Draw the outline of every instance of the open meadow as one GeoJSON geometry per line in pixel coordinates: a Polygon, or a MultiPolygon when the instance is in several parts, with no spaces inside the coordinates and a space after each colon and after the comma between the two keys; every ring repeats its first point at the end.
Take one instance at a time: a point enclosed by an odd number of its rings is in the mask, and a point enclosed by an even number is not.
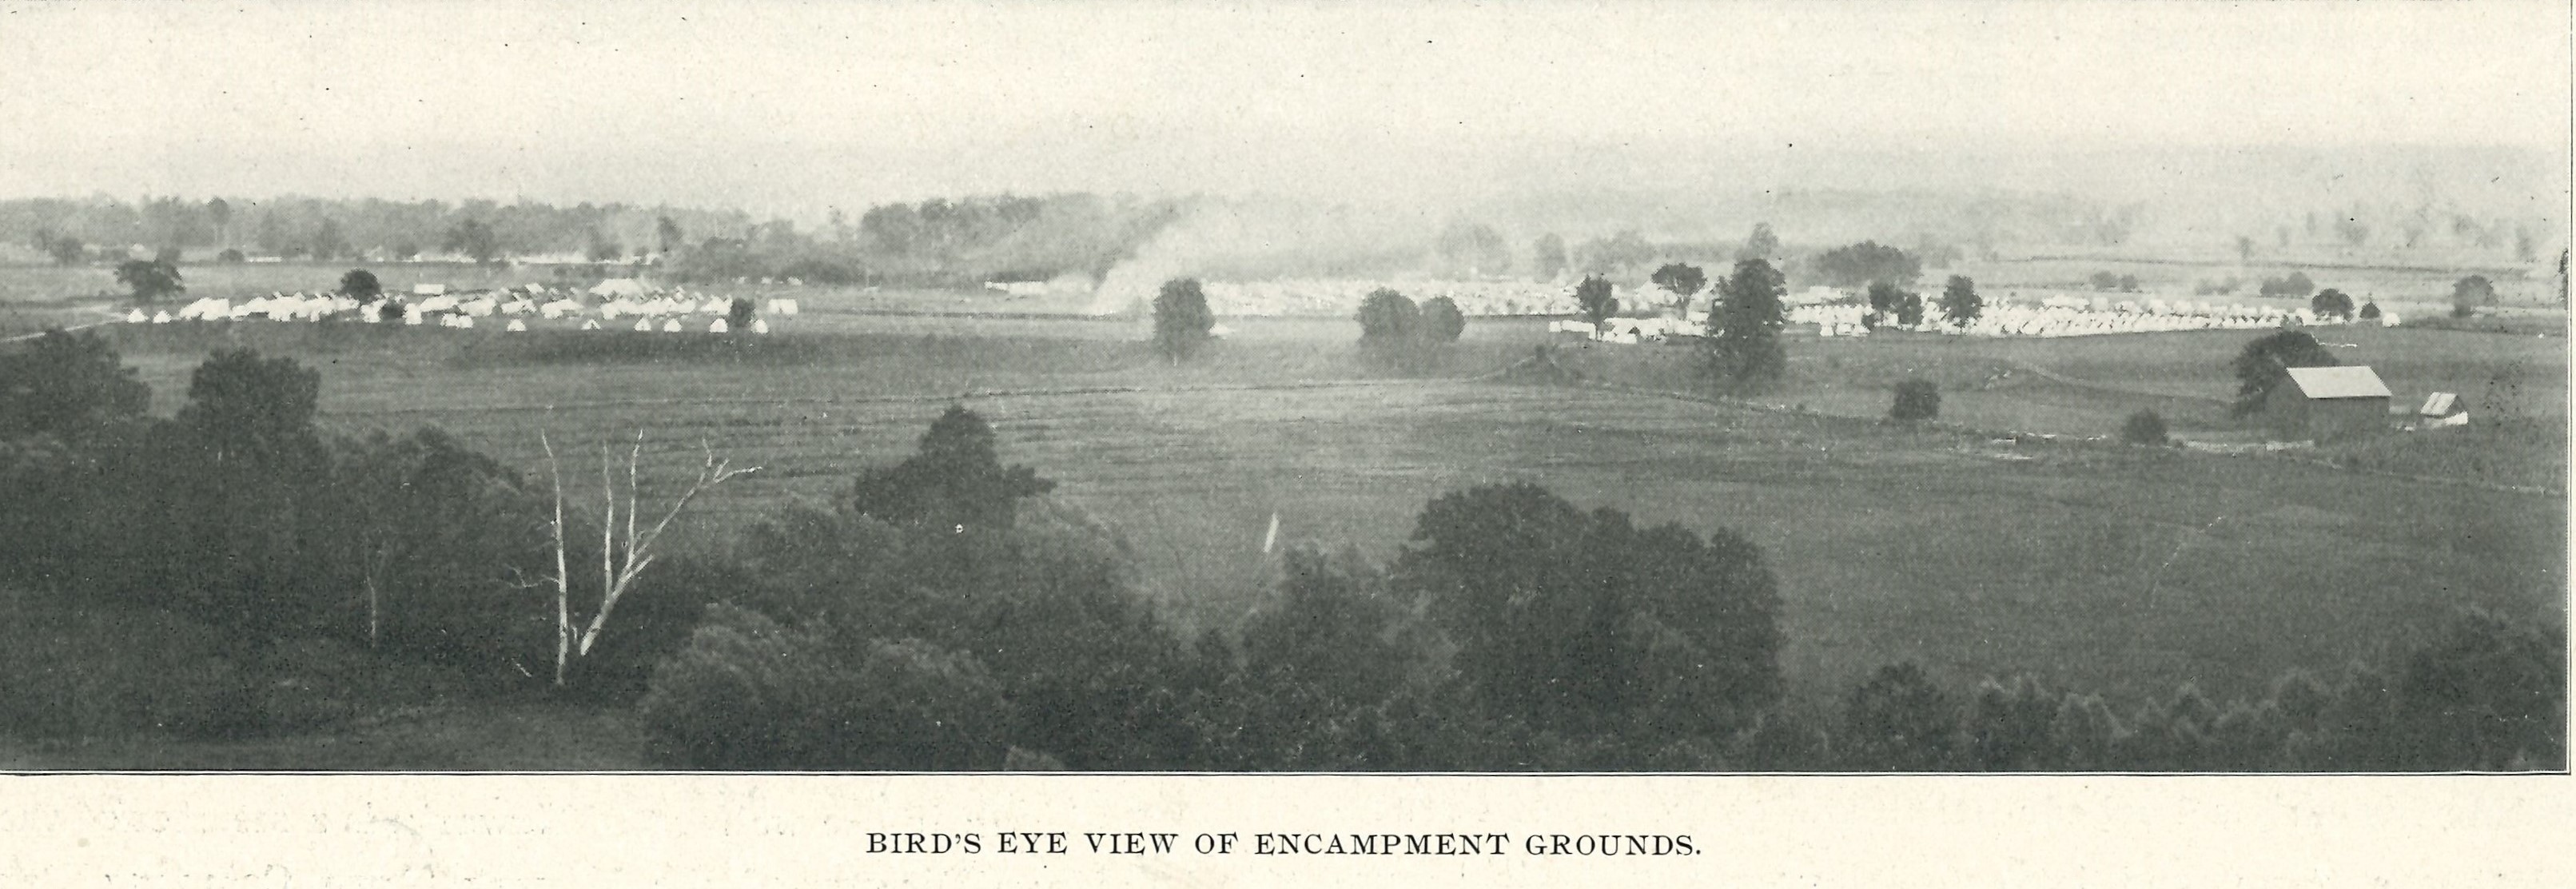
{"type": "MultiPolygon", "coordinates": [[[[1260,538],[1274,513],[1287,539],[1390,556],[1430,497],[1483,482],[1534,480],[1578,503],[1699,529],[1736,528],[1762,546],[1785,598],[1783,667],[1794,697],[1825,703],[1878,666],[1911,658],[1959,678],[2021,673],[2119,696],[2160,695],[2187,681],[2216,696],[2253,695],[2291,666],[2329,668],[2407,638],[2464,603],[2563,623],[2565,498],[2486,484],[2563,483],[2563,436],[2468,484],[2335,468],[2312,461],[2079,442],[1995,441],[1995,431],[2101,437],[2142,406],[2170,416],[2180,437],[2228,438],[2226,358],[2251,335],[2241,332],[2012,340],[1927,336],[1789,340],[1789,382],[1745,404],[1597,388],[1514,385],[1487,378],[1549,339],[1540,320],[1477,320],[1435,368],[1398,374],[1365,358],[1348,320],[1224,318],[1235,334],[1199,360],[1176,368],[1151,356],[1138,320],[892,315],[808,294],[806,313],[767,339],[553,330],[522,334],[349,324],[110,325],[107,332],[154,389],[154,412],[176,410],[190,369],[218,345],[250,346],[322,369],[322,424],[345,431],[437,425],[529,472],[542,470],[537,434],[584,447],[646,435],[650,499],[694,464],[699,443],[763,471],[714,493],[687,533],[703,548],[790,502],[842,497],[860,468],[898,461],[948,402],[963,403],[992,421],[1004,459],[1060,482],[1053,495],[1116,526],[1136,556],[1142,583],[1183,625],[1229,627],[1256,601],[1271,571],[1260,538]],[[1942,382],[1942,423],[1916,429],[1883,423],[1889,384],[1911,374],[1942,382]]],[[[2402,402],[2440,388],[2564,428],[2564,339],[2335,326],[2318,332],[2346,362],[2378,366],[2402,402]]],[[[1645,390],[1691,391],[1687,347],[1566,345],[1559,360],[1597,381],[1645,390]]],[[[2432,443],[2410,476],[2441,475],[2454,431],[2401,434],[2432,443]]]]}

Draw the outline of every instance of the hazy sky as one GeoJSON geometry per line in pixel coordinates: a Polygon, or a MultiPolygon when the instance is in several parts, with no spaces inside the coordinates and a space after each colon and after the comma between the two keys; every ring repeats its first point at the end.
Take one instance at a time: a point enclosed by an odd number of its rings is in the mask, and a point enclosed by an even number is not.
{"type": "Polygon", "coordinates": [[[302,194],[722,204],[807,217],[892,199],[992,190],[1258,191],[1325,196],[1461,195],[1501,175],[1538,178],[1570,156],[1595,168],[1659,170],[1728,154],[1814,150],[2036,152],[2178,145],[2502,144],[2565,151],[2570,123],[2568,8],[2564,3],[2487,0],[2462,3],[2025,3],[1317,5],[893,4],[552,5],[466,4],[0,4],[0,195],[302,194]]]}

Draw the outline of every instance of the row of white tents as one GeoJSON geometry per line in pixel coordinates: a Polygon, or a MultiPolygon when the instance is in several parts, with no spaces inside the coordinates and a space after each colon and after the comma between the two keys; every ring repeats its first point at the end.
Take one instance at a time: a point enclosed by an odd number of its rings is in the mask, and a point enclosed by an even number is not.
{"type": "MultiPolygon", "coordinates": [[[[1903,327],[1883,318],[1873,326],[1870,307],[1846,304],[1813,304],[1796,306],[1784,312],[1784,320],[1795,327],[1812,327],[1820,337],[1864,336],[1874,328],[1976,336],[2022,336],[2055,337],[2200,330],[2244,330],[2357,323],[2397,326],[2399,319],[2393,312],[2356,322],[2335,316],[2320,316],[2308,308],[2288,309],[2264,306],[2231,306],[2153,301],[2152,306],[2123,302],[2102,310],[2079,298],[2052,298],[2035,305],[2005,302],[1989,305],[1967,325],[1953,325],[1936,305],[1926,305],[1922,323],[1903,327]]],[[[1683,317],[1611,318],[1597,325],[1583,320],[1550,321],[1550,333],[1574,334],[1598,341],[1631,344],[1705,333],[1707,313],[1693,310],[1683,317]]]]}
{"type": "MultiPolygon", "coordinates": [[[[186,307],[176,316],[165,310],[148,315],[138,308],[129,311],[123,320],[137,324],[168,324],[186,321],[270,320],[275,321],[320,321],[334,316],[336,312],[307,313],[290,309],[273,314],[262,312],[205,310],[191,315],[186,307]]],[[[380,302],[336,310],[350,312],[350,319],[365,323],[397,323],[408,326],[433,326],[457,329],[474,329],[477,317],[490,317],[489,313],[479,315],[465,312],[427,312],[416,306],[405,306],[398,322],[388,321],[379,310],[380,302]]],[[[632,327],[633,331],[678,333],[698,327],[695,322],[684,324],[680,317],[661,317],[638,316],[632,327]]],[[[729,318],[718,316],[705,324],[704,329],[711,333],[728,333],[732,330],[729,318]]],[[[509,332],[530,331],[529,317],[507,317],[503,329],[509,332]]],[[[747,327],[751,333],[768,334],[771,328],[767,319],[755,317],[747,327]]],[[[578,330],[609,329],[596,318],[583,320],[578,330]]],[[[546,319],[559,320],[557,316],[547,314],[546,319]]]]}

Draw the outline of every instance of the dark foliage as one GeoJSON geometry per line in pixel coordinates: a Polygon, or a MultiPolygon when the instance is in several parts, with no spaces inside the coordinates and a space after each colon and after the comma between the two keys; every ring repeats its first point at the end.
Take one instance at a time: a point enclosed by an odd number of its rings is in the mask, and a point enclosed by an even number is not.
{"type": "Polygon", "coordinates": [[[2121,427],[2121,439],[2132,444],[2153,445],[2163,445],[2168,443],[2168,431],[2166,422],[2155,411],[2142,409],[2128,416],[2121,427]]]}
{"type": "Polygon", "coordinates": [[[1901,381],[1894,386],[1894,396],[1889,415],[1891,419],[1904,422],[1911,422],[1933,419],[1939,415],[1940,397],[1937,384],[1931,380],[1918,378],[1901,381]]]}
{"type": "Polygon", "coordinates": [[[2330,288],[2319,291],[2311,300],[2311,313],[2321,318],[2341,318],[2349,321],[2353,316],[2355,309],[2351,298],[2339,290],[2330,288]]]}
{"type": "Polygon", "coordinates": [[[2452,297],[2454,317],[2467,317],[2475,313],[2478,308],[2495,305],[2496,293],[2492,282],[2483,275],[2470,275],[2456,280],[2452,297]]]}
{"type": "Polygon", "coordinates": [[[2317,288],[2311,279],[2301,271],[2292,271],[2287,276],[2278,278],[2268,278],[2261,283],[2259,290],[2260,294],[2267,297],[2276,296],[2303,298],[2310,296],[2317,288]]]}
{"type": "Polygon", "coordinates": [[[1173,361],[1185,360],[1196,355],[1210,339],[1214,321],[1199,280],[1192,277],[1164,282],[1153,304],[1154,344],[1158,353],[1173,361]]]}
{"type": "Polygon", "coordinates": [[[1422,597],[1433,619],[1457,647],[1455,662],[1473,697],[1495,714],[1558,733],[1612,733],[1633,742],[1701,736],[1742,726],[1780,694],[1776,586],[1756,547],[1729,531],[1702,538],[1675,525],[1638,530],[1623,513],[1605,509],[1586,514],[1541,488],[1524,483],[1473,489],[1436,498],[1424,509],[1410,544],[1395,561],[1393,585],[1400,595],[1422,597]]]}
{"type": "Polygon", "coordinates": [[[1931,681],[1919,665],[1908,662],[1880,668],[1872,677],[1853,690],[1846,701],[1839,742],[1848,767],[1867,770],[1908,771],[1949,769],[1959,746],[1957,734],[1958,715],[1955,702],[1931,681]]]}
{"type": "Polygon", "coordinates": [[[1786,294],[1785,280],[1766,260],[1739,260],[1732,274],[1718,282],[1718,303],[1710,314],[1708,335],[1703,341],[1702,374],[1724,385],[1750,387],[1778,379],[1786,368],[1786,354],[1778,338],[1785,323],[1783,300],[1786,294]]]}
{"type": "Polygon", "coordinates": [[[853,513],[893,524],[960,535],[1010,527],[1019,500],[1051,491],[1056,483],[1039,477],[1027,466],[1002,467],[998,459],[995,434],[982,417],[960,405],[951,405],[920,439],[918,452],[893,467],[864,471],[854,485],[849,503],[853,513]]]}
{"type": "Polygon", "coordinates": [[[1982,315],[1983,299],[1976,291],[1973,280],[1965,276],[1952,275],[1947,280],[1940,302],[1943,313],[1952,325],[1963,329],[1969,326],[1982,315]]]}
{"type": "Polygon", "coordinates": [[[1880,245],[1872,240],[1860,243],[1832,248],[1817,256],[1814,262],[1818,275],[1828,285],[1838,287],[1860,287],[1877,281],[1904,287],[1920,278],[1922,271],[1921,259],[1897,247],[1880,245]]]}
{"type": "Polygon", "coordinates": [[[1423,338],[1434,344],[1456,342],[1462,335],[1466,325],[1466,318],[1455,302],[1449,297],[1444,296],[1431,299],[1422,304],[1422,325],[1421,330],[1423,338]]]}
{"type": "Polygon", "coordinates": [[[148,406],[150,391],[105,340],[92,332],[73,334],[51,328],[23,347],[0,353],[0,439],[14,439],[41,434],[77,442],[104,425],[140,417],[148,406]]]}
{"type": "Polygon", "coordinates": [[[126,260],[119,264],[114,272],[116,282],[129,288],[133,299],[138,304],[149,305],[186,291],[181,274],[175,265],[155,260],[138,260],[126,260]]]}
{"type": "Polygon", "coordinates": [[[1651,282],[1670,291],[1685,302],[1700,291],[1707,283],[1704,271],[1696,266],[1680,263],[1669,263],[1658,268],[1650,277],[1651,282]]]}
{"type": "Polygon", "coordinates": [[[1575,294],[1579,309],[1586,321],[1597,326],[1616,314],[1620,308],[1619,300],[1615,299],[1613,286],[1607,278],[1597,275],[1589,275],[1577,284],[1575,294]]]}
{"type": "Polygon", "coordinates": [[[372,300],[382,295],[383,289],[378,278],[373,272],[363,269],[352,269],[342,275],[338,289],[341,294],[360,300],[372,300]]]}
{"type": "Polygon", "coordinates": [[[1379,288],[1365,297],[1355,316],[1361,328],[1361,345],[1381,350],[1410,349],[1418,338],[1421,326],[1421,312],[1414,302],[1396,290],[1379,288]]]}

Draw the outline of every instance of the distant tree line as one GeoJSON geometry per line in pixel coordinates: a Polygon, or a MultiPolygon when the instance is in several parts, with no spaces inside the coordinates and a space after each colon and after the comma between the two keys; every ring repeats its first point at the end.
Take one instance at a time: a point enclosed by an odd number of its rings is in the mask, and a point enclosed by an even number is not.
{"type": "Polygon", "coordinates": [[[491,258],[538,254],[579,255],[597,261],[629,259],[644,253],[674,251],[684,246],[682,230],[703,237],[740,235],[754,223],[740,212],[620,204],[559,206],[528,201],[502,203],[485,200],[400,202],[374,199],[277,198],[273,199],[151,197],[133,203],[105,196],[78,200],[35,198],[0,201],[0,242],[22,244],[61,263],[126,260],[133,245],[143,245],[145,258],[164,250],[232,250],[243,256],[267,256],[323,262],[372,256],[399,261],[447,251],[470,256],[481,243],[451,244],[468,224],[485,228],[491,258]]]}

